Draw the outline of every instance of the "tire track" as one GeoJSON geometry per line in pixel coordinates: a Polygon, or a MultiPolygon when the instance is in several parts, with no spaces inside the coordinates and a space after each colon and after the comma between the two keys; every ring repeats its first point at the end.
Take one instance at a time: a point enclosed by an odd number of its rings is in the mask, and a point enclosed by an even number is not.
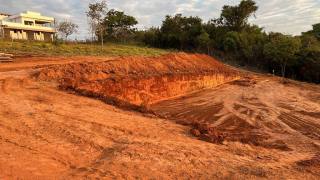
{"type": "Polygon", "coordinates": [[[303,119],[291,114],[284,112],[283,111],[279,117],[279,119],[289,126],[291,128],[303,134],[304,135],[308,136],[308,137],[316,140],[320,140],[320,125],[314,123],[303,119]]]}

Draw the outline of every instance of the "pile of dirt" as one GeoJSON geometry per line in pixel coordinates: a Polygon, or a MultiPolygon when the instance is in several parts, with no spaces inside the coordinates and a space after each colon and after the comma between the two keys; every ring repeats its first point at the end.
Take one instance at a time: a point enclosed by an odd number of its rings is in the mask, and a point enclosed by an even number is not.
{"type": "Polygon", "coordinates": [[[268,139],[272,139],[272,137],[266,133],[261,132],[254,126],[244,126],[239,123],[237,127],[233,129],[229,129],[233,126],[232,122],[237,121],[245,121],[233,116],[233,119],[228,119],[224,124],[216,126],[212,123],[208,122],[197,122],[189,123],[180,121],[176,121],[179,122],[177,123],[191,126],[190,133],[199,139],[208,142],[216,144],[223,144],[223,142],[240,142],[244,144],[247,144],[256,146],[260,146],[265,148],[282,150],[283,151],[291,151],[291,150],[284,141],[278,140],[272,141],[268,141],[268,139]]]}
{"type": "Polygon", "coordinates": [[[226,136],[226,133],[221,132],[217,130],[209,124],[207,123],[201,123],[195,122],[194,124],[193,122],[193,127],[190,131],[190,133],[196,137],[197,137],[202,140],[209,142],[218,144],[222,144],[223,143],[226,136]]]}
{"type": "Polygon", "coordinates": [[[144,107],[156,102],[207,88],[211,88],[239,78],[240,74],[239,72],[230,68],[210,57],[205,55],[195,54],[178,53],[176,54],[170,54],[159,57],[126,57],[114,59],[115,60],[99,63],[77,63],[62,65],[56,65],[43,69],[36,77],[41,80],[54,80],[59,82],[61,88],[74,91],[82,95],[93,97],[106,101],[108,103],[117,105],[123,107],[144,107]]]}

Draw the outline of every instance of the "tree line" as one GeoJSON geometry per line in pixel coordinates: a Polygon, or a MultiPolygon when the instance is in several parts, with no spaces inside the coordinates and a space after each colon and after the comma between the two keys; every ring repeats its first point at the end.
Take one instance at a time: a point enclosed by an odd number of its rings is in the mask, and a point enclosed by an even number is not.
{"type": "Polygon", "coordinates": [[[144,30],[138,30],[134,27],[139,23],[133,16],[127,15],[123,12],[112,9],[108,11],[106,1],[89,4],[89,9],[87,13],[91,30],[93,41],[112,41],[125,43],[130,42],[142,43],[148,46],[194,52],[205,53],[212,56],[217,56],[224,59],[231,59],[243,66],[251,66],[281,76],[309,82],[320,83],[320,24],[315,24],[311,30],[307,32],[303,32],[300,36],[293,36],[275,32],[266,33],[263,28],[248,22],[249,18],[255,15],[258,9],[256,2],[252,0],[242,0],[238,5],[232,6],[227,5],[223,6],[220,17],[211,19],[207,22],[196,16],[192,16],[186,17],[181,14],[177,14],[173,16],[167,15],[164,19],[160,27],[154,27],[144,30]]]}
{"type": "Polygon", "coordinates": [[[144,43],[153,47],[166,48],[172,48],[187,51],[199,52],[221,57],[235,60],[241,65],[253,66],[265,71],[286,77],[311,82],[320,83],[320,24],[313,25],[313,29],[298,36],[285,35],[280,33],[274,32],[266,33],[263,29],[256,25],[248,23],[249,17],[253,16],[259,8],[253,0],[242,0],[237,6],[223,6],[220,17],[216,18],[204,23],[199,17],[186,17],[179,14],[172,16],[166,16],[162,23],[161,27],[151,28],[144,32],[144,43]]]}

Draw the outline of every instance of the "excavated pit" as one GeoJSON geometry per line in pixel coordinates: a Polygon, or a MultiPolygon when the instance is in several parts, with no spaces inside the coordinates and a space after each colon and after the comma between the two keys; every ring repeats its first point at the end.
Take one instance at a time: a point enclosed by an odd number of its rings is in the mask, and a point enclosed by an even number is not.
{"type": "Polygon", "coordinates": [[[42,80],[58,80],[61,88],[67,90],[72,90],[82,95],[93,97],[103,100],[108,103],[120,106],[126,108],[143,108],[147,107],[151,104],[161,101],[198,91],[202,89],[211,88],[240,78],[240,73],[235,70],[229,68],[210,57],[205,55],[180,53],[178,54],[171,54],[155,58],[138,57],[120,58],[101,63],[90,63],[72,64],[52,66],[44,69],[38,74],[38,78],[42,80]]]}
{"type": "Polygon", "coordinates": [[[320,137],[319,122],[320,102],[314,92],[319,92],[319,87],[288,84],[284,86],[275,78],[257,76],[249,73],[245,74],[225,65],[207,55],[179,53],[166,55],[159,57],[132,57],[118,58],[102,62],[77,63],[51,66],[43,69],[36,75],[39,80],[50,81],[56,81],[61,89],[71,91],[81,95],[96,98],[113,105],[128,109],[152,113],[160,117],[191,127],[190,133],[200,139],[208,142],[220,144],[226,141],[234,141],[257,146],[285,151],[290,151],[294,150],[303,151],[307,149],[314,151],[320,151],[320,137]],[[315,98],[310,98],[311,93],[315,98]]]}

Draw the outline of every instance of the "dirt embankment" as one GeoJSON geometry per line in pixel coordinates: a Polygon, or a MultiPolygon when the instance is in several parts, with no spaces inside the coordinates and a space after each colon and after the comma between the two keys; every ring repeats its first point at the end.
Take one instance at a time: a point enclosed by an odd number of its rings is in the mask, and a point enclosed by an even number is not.
{"type": "Polygon", "coordinates": [[[116,104],[120,106],[127,106],[134,107],[147,106],[153,103],[196,91],[207,88],[211,88],[239,78],[239,72],[229,68],[210,57],[205,55],[180,53],[178,54],[170,54],[155,58],[131,57],[115,59],[111,61],[100,63],[78,63],[52,66],[43,70],[37,75],[40,80],[58,80],[62,89],[70,89],[80,94],[98,98],[112,104],[116,104]]]}

